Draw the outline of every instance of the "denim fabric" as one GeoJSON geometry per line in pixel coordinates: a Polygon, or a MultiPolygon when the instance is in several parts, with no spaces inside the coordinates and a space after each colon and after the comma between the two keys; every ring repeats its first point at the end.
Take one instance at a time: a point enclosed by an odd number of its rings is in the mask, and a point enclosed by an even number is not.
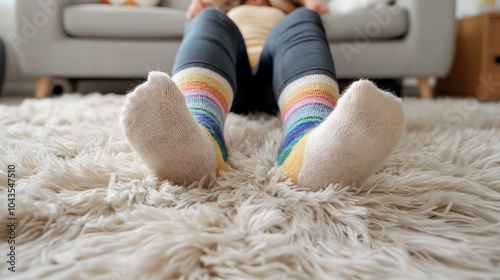
{"type": "Polygon", "coordinates": [[[303,8],[298,8],[280,21],[271,31],[267,38],[258,64],[253,71],[250,67],[243,37],[237,27],[227,15],[220,10],[209,8],[203,11],[187,25],[183,41],[177,55],[172,74],[189,67],[205,67],[219,74],[228,80],[233,89],[235,96],[231,111],[238,113],[246,113],[258,111],[275,114],[279,111],[277,101],[283,89],[294,80],[310,74],[324,74],[336,80],[335,68],[320,16],[316,12],[303,8]]]}

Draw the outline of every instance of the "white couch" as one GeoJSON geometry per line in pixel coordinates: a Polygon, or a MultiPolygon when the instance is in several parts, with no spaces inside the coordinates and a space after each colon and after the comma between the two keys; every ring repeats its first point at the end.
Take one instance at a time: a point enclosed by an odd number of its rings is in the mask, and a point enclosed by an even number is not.
{"type": "MultiPolygon", "coordinates": [[[[17,0],[16,10],[19,57],[23,71],[27,74],[37,76],[37,97],[48,96],[52,78],[84,79],[89,78],[142,78],[151,70],[171,71],[176,53],[181,41],[185,20],[185,10],[189,4],[189,0],[163,0],[159,8],[120,7],[98,4],[99,0],[17,0]]],[[[455,0],[399,0],[395,6],[375,11],[359,11],[351,14],[323,16],[323,20],[339,78],[397,78],[416,77],[421,78],[422,92],[430,95],[426,77],[444,77],[451,67],[455,44],[455,0]]]]}
{"type": "Polygon", "coordinates": [[[0,90],[1,97],[27,96],[33,92],[34,84],[34,77],[26,76],[21,69],[16,52],[10,40],[10,36],[15,30],[16,23],[15,14],[15,2],[18,0],[0,0],[0,37],[4,40],[5,48],[6,62],[5,67],[4,86],[0,90]]]}

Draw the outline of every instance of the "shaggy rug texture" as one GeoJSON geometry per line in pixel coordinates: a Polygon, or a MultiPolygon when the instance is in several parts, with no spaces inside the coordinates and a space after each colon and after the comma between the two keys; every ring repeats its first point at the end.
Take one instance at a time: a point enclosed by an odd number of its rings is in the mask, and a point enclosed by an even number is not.
{"type": "Polygon", "coordinates": [[[1,184],[0,219],[7,225],[9,216],[17,218],[15,232],[16,273],[8,271],[9,235],[13,234],[2,225],[1,237],[0,279],[499,279],[500,268],[500,104],[463,100],[404,100],[407,128],[400,145],[382,167],[361,186],[330,185],[324,191],[310,192],[293,185],[281,176],[275,162],[282,139],[281,124],[278,118],[261,115],[247,117],[229,115],[225,131],[230,154],[230,169],[205,189],[196,184],[186,187],[159,180],[132,150],[122,135],[117,119],[125,96],[92,94],[87,96],[65,95],[60,98],[26,101],[18,107],[0,106],[0,169],[1,184]],[[8,216],[7,177],[9,164],[15,166],[15,212],[8,216]]]}

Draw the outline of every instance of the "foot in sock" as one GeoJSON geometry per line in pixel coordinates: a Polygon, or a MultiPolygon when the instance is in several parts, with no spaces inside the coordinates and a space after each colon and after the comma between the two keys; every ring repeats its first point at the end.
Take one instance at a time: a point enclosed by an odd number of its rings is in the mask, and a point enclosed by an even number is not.
{"type": "MultiPolygon", "coordinates": [[[[200,113],[193,116],[192,111],[203,110],[211,114],[210,109],[205,109],[198,103],[195,109],[188,107],[185,100],[190,98],[184,95],[176,84],[167,74],[160,72],[150,72],[147,81],[138,87],[128,95],[121,114],[121,121],[124,134],[133,148],[148,166],[156,172],[160,179],[167,179],[180,184],[188,184],[200,180],[204,175],[213,176],[226,168],[225,160],[227,156],[221,134],[220,139],[216,139],[211,135],[218,134],[213,130],[222,131],[222,127],[217,127],[211,119],[199,120],[200,113]],[[224,147],[224,151],[221,150],[220,146],[224,147]]],[[[222,126],[223,120],[217,120],[218,125],[222,126]]],[[[189,83],[183,86],[189,89],[189,83]]],[[[199,96],[194,98],[200,100],[199,96]]]]}
{"type": "MultiPolygon", "coordinates": [[[[371,175],[377,171],[380,166],[395,149],[404,130],[404,114],[402,108],[401,101],[392,95],[379,89],[371,82],[362,80],[352,84],[339,100],[334,109],[319,125],[302,129],[302,133],[295,133],[295,137],[286,132],[284,148],[280,154],[280,164],[282,168],[294,181],[298,186],[316,190],[326,187],[329,183],[341,183],[345,185],[361,184],[371,175]],[[287,146],[287,140],[293,144],[287,146]]],[[[298,98],[293,98],[293,91],[283,91],[291,96],[280,96],[280,106],[282,106],[285,128],[289,121],[297,123],[301,119],[307,119],[309,113],[302,106],[302,110],[295,109],[298,98]]],[[[323,116],[332,107],[332,102],[324,111],[323,116]]],[[[288,129],[292,134],[294,129],[288,129]]]]}

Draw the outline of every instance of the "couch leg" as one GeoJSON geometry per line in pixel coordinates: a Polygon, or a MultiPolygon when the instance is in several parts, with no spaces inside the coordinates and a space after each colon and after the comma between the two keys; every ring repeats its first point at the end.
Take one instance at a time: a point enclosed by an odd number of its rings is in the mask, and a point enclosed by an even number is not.
{"type": "Polygon", "coordinates": [[[72,78],[68,79],[68,82],[70,87],[71,93],[76,93],[78,88],[78,79],[77,79],[72,78]]]}
{"type": "Polygon", "coordinates": [[[36,81],[36,85],[35,98],[40,99],[48,97],[50,93],[50,91],[52,87],[52,81],[53,81],[52,77],[44,76],[40,76],[42,77],[38,77],[36,81]]]}
{"type": "Polygon", "coordinates": [[[421,99],[432,99],[433,97],[433,90],[430,85],[428,77],[422,77],[420,78],[419,79],[418,87],[419,91],[419,95],[421,99]]]}

